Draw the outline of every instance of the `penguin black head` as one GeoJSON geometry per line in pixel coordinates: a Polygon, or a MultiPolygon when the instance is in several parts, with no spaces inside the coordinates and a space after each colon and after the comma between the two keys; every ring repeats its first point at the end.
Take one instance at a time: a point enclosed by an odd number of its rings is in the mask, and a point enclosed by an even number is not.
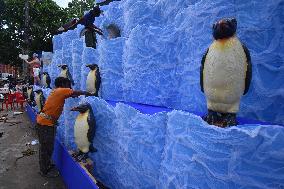
{"type": "Polygon", "coordinates": [[[234,18],[224,18],[226,19],[222,19],[213,24],[213,36],[215,40],[222,39],[226,39],[231,37],[235,35],[237,27],[237,20],[234,18]]]}
{"type": "Polygon", "coordinates": [[[34,92],[38,94],[40,94],[44,92],[40,89],[35,91],[34,92]]]}
{"type": "Polygon", "coordinates": [[[90,13],[95,17],[99,17],[102,12],[99,6],[94,6],[92,10],[90,10],[90,13]]]}
{"type": "Polygon", "coordinates": [[[32,84],[31,86],[26,87],[29,89],[33,89],[33,88],[32,84]]]}
{"type": "Polygon", "coordinates": [[[111,24],[106,27],[108,28],[106,28],[109,34],[109,38],[112,38],[121,37],[120,31],[119,27],[115,24],[111,24]]]}
{"type": "Polygon", "coordinates": [[[43,75],[49,75],[48,72],[43,72],[43,75]]]}
{"type": "Polygon", "coordinates": [[[69,67],[65,64],[57,66],[64,70],[68,68],[69,67]]]}
{"type": "Polygon", "coordinates": [[[90,64],[85,66],[88,67],[92,70],[99,69],[98,65],[96,64],[90,64]]]}
{"type": "Polygon", "coordinates": [[[85,113],[87,111],[92,109],[90,104],[89,103],[85,103],[80,105],[76,107],[74,107],[70,110],[73,111],[77,111],[81,113],[85,113]]]}

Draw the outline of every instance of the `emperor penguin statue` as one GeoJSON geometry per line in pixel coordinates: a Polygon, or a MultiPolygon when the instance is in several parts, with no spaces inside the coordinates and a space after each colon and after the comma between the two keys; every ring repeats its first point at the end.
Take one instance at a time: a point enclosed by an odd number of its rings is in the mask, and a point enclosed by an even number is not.
{"type": "Polygon", "coordinates": [[[41,79],[42,83],[42,86],[46,88],[52,88],[50,87],[51,81],[51,79],[48,73],[49,72],[43,72],[42,77],[42,81],[41,79]]]}
{"type": "Polygon", "coordinates": [[[34,95],[33,86],[31,85],[27,87],[27,97],[28,103],[32,106],[34,106],[34,95]]]}
{"type": "Polygon", "coordinates": [[[239,110],[240,101],[242,96],[248,92],[250,86],[252,75],[252,67],[250,53],[246,46],[242,43],[241,43],[236,34],[237,24],[237,20],[234,18],[225,18],[213,24],[213,34],[214,40],[202,58],[200,72],[200,81],[201,91],[205,93],[207,104],[208,114],[203,119],[210,124],[222,127],[237,125],[236,115],[239,110]]]}
{"type": "Polygon", "coordinates": [[[96,64],[89,64],[91,65],[87,65],[85,66],[90,68],[90,72],[88,74],[86,84],[86,88],[87,92],[94,93],[96,97],[97,95],[98,97],[98,92],[100,87],[101,81],[101,79],[98,65],[96,64]]]}
{"type": "Polygon", "coordinates": [[[40,88],[39,90],[36,90],[35,93],[35,101],[38,108],[38,110],[40,113],[43,107],[45,102],[45,98],[43,94],[43,92],[40,88]]]}
{"type": "Polygon", "coordinates": [[[74,85],[74,81],[71,74],[70,73],[68,67],[68,65],[65,64],[57,66],[61,68],[61,71],[59,77],[63,77],[69,79],[72,85],[74,85]]]}
{"type": "Polygon", "coordinates": [[[93,147],[93,141],[95,134],[96,123],[94,115],[91,107],[89,103],[85,103],[71,109],[71,111],[78,111],[79,113],[75,121],[74,130],[75,142],[77,146],[79,152],[72,156],[76,158],[77,161],[85,160],[88,156],[89,151],[90,152],[94,152],[98,151],[93,147]]]}

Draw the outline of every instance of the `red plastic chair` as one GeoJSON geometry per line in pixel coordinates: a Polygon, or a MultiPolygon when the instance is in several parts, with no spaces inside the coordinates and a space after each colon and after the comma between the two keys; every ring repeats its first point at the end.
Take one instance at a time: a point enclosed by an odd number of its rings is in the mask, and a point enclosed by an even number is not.
{"type": "Polygon", "coordinates": [[[4,102],[2,104],[2,112],[3,110],[4,103],[6,106],[6,110],[8,110],[8,106],[10,105],[12,110],[14,109],[14,101],[15,95],[13,94],[6,94],[4,97],[4,102]]]}
{"type": "Polygon", "coordinates": [[[26,101],[26,100],[23,95],[22,93],[18,92],[16,92],[15,95],[15,102],[18,108],[19,103],[20,104],[22,111],[24,108],[24,104],[26,101]]]}

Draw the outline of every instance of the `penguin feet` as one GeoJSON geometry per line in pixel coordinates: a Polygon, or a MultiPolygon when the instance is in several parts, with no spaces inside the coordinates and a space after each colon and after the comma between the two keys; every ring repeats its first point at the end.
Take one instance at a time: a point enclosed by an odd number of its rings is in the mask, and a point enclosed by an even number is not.
{"type": "Polygon", "coordinates": [[[224,119],[223,119],[227,127],[228,126],[233,126],[238,125],[238,123],[236,119],[236,114],[232,113],[227,113],[224,115],[224,119]]]}
{"type": "Polygon", "coordinates": [[[208,124],[213,125],[224,128],[229,126],[233,126],[238,125],[237,121],[236,120],[236,114],[234,113],[221,113],[210,110],[208,110],[208,114],[206,116],[202,117],[204,121],[206,121],[208,124]]]}
{"type": "Polygon", "coordinates": [[[79,152],[75,152],[71,155],[75,160],[80,156],[83,154],[80,150],[79,152]]]}
{"type": "Polygon", "coordinates": [[[82,153],[82,155],[78,156],[76,160],[77,162],[81,162],[81,161],[85,162],[88,157],[88,154],[86,153],[82,153]]]}
{"type": "Polygon", "coordinates": [[[202,117],[202,119],[208,123],[208,124],[213,125],[214,125],[214,123],[218,122],[218,119],[219,121],[221,116],[220,113],[210,110],[208,110],[208,114],[207,115],[202,117]]]}

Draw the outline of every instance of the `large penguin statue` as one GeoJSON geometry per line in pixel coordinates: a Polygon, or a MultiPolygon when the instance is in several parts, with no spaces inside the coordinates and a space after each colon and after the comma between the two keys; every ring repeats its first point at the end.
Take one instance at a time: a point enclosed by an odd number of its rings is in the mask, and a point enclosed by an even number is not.
{"type": "Polygon", "coordinates": [[[85,160],[88,156],[89,151],[90,152],[94,152],[98,151],[93,147],[93,141],[95,134],[96,121],[91,107],[89,103],[85,103],[71,109],[71,111],[78,111],[79,113],[75,121],[74,130],[75,142],[79,151],[79,152],[72,156],[76,158],[77,161],[85,160]]]}
{"type": "Polygon", "coordinates": [[[42,83],[42,86],[46,88],[52,88],[50,87],[51,81],[51,79],[48,73],[49,72],[43,72],[42,77],[42,81],[41,79],[42,83]]]}
{"type": "Polygon", "coordinates": [[[59,77],[63,77],[69,79],[72,85],[74,85],[74,81],[71,74],[70,73],[67,65],[65,64],[57,66],[61,68],[61,71],[59,77]]]}
{"type": "Polygon", "coordinates": [[[44,94],[43,96],[43,91],[39,89],[40,90],[36,90],[35,93],[35,102],[37,106],[39,112],[41,112],[42,109],[44,105],[45,101],[44,94]]]}
{"type": "Polygon", "coordinates": [[[237,125],[236,115],[239,110],[239,106],[242,95],[246,94],[248,92],[252,76],[252,69],[250,53],[246,46],[242,43],[240,41],[236,35],[237,23],[236,18],[228,19],[223,19],[217,22],[213,26],[213,34],[214,40],[203,57],[202,59],[200,71],[200,79],[201,91],[205,93],[207,102],[208,114],[203,119],[210,124],[222,127],[237,125]]]}
{"type": "Polygon", "coordinates": [[[33,86],[31,85],[27,87],[27,97],[28,103],[32,106],[34,106],[34,95],[33,86]]]}
{"type": "Polygon", "coordinates": [[[85,66],[90,68],[90,72],[88,74],[86,84],[86,90],[91,93],[95,93],[95,96],[98,96],[98,92],[100,87],[101,81],[101,79],[98,65],[96,64],[89,64],[91,65],[87,65],[85,66]]]}

